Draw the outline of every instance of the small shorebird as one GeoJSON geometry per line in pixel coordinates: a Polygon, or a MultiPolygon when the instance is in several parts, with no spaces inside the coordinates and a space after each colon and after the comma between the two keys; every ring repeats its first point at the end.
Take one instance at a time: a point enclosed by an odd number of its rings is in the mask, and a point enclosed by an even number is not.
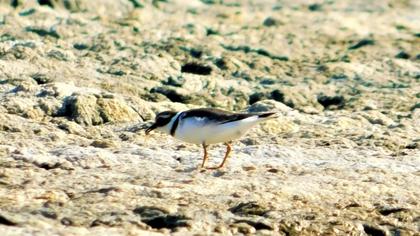
{"type": "Polygon", "coordinates": [[[155,123],[146,129],[146,136],[153,130],[157,130],[170,135],[180,140],[191,143],[202,145],[204,152],[203,162],[200,168],[204,168],[208,156],[207,149],[208,145],[218,143],[224,143],[227,147],[223,162],[217,167],[207,169],[218,169],[223,167],[231,150],[230,142],[245,134],[252,127],[261,122],[271,118],[275,118],[275,112],[261,113],[235,113],[218,109],[205,108],[193,109],[181,112],[167,111],[159,113],[156,117],[155,123]]]}

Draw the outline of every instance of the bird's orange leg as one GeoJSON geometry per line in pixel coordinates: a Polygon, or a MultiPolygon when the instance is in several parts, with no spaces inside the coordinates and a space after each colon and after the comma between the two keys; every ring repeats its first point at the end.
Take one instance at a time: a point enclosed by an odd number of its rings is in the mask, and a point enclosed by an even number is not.
{"type": "Polygon", "coordinates": [[[209,145],[207,145],[203,143],[202,146],[204,150],[204,154],[203,161],[201,167],[202,168],[204,168],[205,164],[205,162],[206,162],[208,158],[207,147],[209,145]]]}
{"type": "Polygon", "coordinates": [[[226,147],[226,152],[224,158],[222,162],[218,167],[208,168],[209,169],[219,169],[223,167],[226,162],[227,159],[230,153],[232,148],[230,144],[229,143],[225,143],[226,147]]]}

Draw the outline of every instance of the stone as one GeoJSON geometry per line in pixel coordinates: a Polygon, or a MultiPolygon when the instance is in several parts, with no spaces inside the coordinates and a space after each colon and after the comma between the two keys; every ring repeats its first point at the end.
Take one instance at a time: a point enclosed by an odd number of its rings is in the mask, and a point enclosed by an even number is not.
{"type": "Polygon", "coordinates": [[[264,20],[263,24],[264,26],[269,27],[275,26],[278,25],[278,20],[272,17],[268,17],[264,20]]]}
{"type": "Polygon", "coordinates": [[[85,125],[98,125],[103,123],[103,121],[100,112],[100,108],[97,102],[97,97],[93,95],[74,95],[67,98],[64,103],[65,111],[65,115],[76,121],[77,123],[85,125]]]}
{"type": "Polygon", "coordinates": [[[136,111],[132,110],[134,109],[125,103],[123,100],[115,98],[112,99],[100,98],[96,101],[99,107],[100,115],[104,123],[109,122],[126,122],[133,121],[141,119],[139,115],[136,111]]]}
{"type": "Polygon", "coordinates": [[[279,102],[272,100],[263,100],[258,102],[257,102],[248,107],[247,111],[252,112],[268,112],[273,111],[280,112],[284,114],[286,114],[293,110],[293,109],[280,102],[279,102]]]}
{"type": "Polygon", "coordinates": [[[320,104],[326,109],[342,109],[345,105],[345,100],[343,96],[339,95],[332,96],[328,96],[321,94],[322,95],[318,95],[317,99],[320,104]]]}
{"type": "Polygon", "coordinates": [[[372,111],[367,111],[361,114],[366,119],[372,124],[377,124],[381,125],[388,126],[395,124],[395,123],[392,119],[388,117],[384,114],[376,110],[370,110],[372,111]]]}
{"type": "Polygon", "coordinates": [[[400,51],[399,53],[395,55],[395,58],[400,59],[409,59],[411,57],[409,53],[408,55],[408,53],[404,51],[400,51]]]}
{"type": "Polygon", "coordinates": [[[183,65],[182,64],[181,71],[183,73],[188,73],[200,75],[210,75],[212,70],[212,69],[210,66],[198,64],[199,63],[187,63],[183,65]]]}
{"type": "Polygon", "coordinates": [[[166,228],[170,229],[174,229],[178,227],[190,227],[190,225],[187,221],[191,220],[187,217],[181,215],[171,214],[161,209],[154,207],[138,207],[132,211],[140,216],[142,221],[153,228],[158,229],[166,228]]]}
{"type": "Polygon", "coordinates": [[[244,202],[237,205],[229,209],[232,213],[239,215],[255,215],[262,216],[271,210],[268,207],[268,206],[252,201],[250,202],[244,202]]]}

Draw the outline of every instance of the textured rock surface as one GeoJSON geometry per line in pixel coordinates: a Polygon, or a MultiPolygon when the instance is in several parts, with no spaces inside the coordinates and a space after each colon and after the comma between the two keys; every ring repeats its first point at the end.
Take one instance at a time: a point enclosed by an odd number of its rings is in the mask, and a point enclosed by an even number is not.
{"type": "MultiPolygon", "coordinates": [[[[419,233],[420,197],[420,81],[420,31],[419,2],[414,0],[356,1],[212,1],[206,0],[140,1],[134,0],[0,1],[0,235],[191,235],[199,233],[205,235],[415,235],[419,233]],[[234,150],[226,168],[218,171],[197,171],[202,155],[200,147],[180,142],[156,133],[147,138],[142,131],[153,119],[156,112],[167,110],[184,110],[195,107],[216,107],[230,110],[277,111],[280,117],[260,125],[234,144],[234,150]]],[[[223,145],[213,145],[210,150],[209,166],[219,164],[224,152],[223,145]]]]}

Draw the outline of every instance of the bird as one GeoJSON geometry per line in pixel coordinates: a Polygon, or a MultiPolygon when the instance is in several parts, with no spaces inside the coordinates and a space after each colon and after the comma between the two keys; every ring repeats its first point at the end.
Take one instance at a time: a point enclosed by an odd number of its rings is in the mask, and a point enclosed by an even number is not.
{"type": "Polygon", "coordinates": [[[205,165],[208,158],[208,154],[207,149],[210,144],[223,143],[226,145],[226,150],[222,163],[216,167],[209,167],[205,169],[218,169],[223,168],[232,149],[231,143],[245,134],[251,128],[260,123],[269,119],[276,118],[276,112],[250,113],[239,113],[227,111],[215,108],[197,108],[184,111],[165,111],[157,114],[154,123],[145,130],[146,135],[155,130],[170,135],[175,138],[185,142],[201,145],[204,152],[201,168],[205,168],[205,165]]]}

